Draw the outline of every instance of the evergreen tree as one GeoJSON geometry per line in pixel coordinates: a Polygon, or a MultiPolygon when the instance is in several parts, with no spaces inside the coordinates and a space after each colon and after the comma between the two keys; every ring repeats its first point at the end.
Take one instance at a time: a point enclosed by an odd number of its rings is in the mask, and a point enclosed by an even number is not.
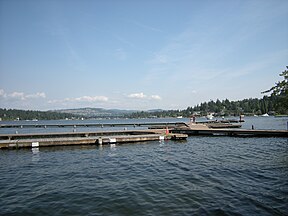
{"type": "MultiPolygon", "coordinates": [[[[270,88],[270,89],[263,92],[261,93],[270,93],[271,91],[271,97],[275,97],[273,99],[276,103],[276,107],[277,111],[281,113],[288,114],[288,70],[284,70],[281,74],[278,74],[284,78],[285,79],[274,84],[276,85],[270,88]]],[[[288,66],[285,67],[288,69],[288,66]]]]}

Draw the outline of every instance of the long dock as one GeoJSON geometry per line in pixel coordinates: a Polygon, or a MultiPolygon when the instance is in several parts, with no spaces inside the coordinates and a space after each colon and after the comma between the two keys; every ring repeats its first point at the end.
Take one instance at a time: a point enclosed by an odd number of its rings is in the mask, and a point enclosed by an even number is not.
{"type": "Polygon", "coordinates": [[[165,123],[161,122],[152,122],[148,123],[143,122],[145,123],[65,123],[61,124],[55,123],[49,123],[45,124],[41,123],[27,123],[17,124],[0,124],[0,128],[47,128],[54,127],[58,128],[69,127],[75,127],[73,128],[80,127],[98,127],[102,128],[107,127],[153,127],[153,126],[157,127],[161,127],[161,128],[169,126],[170,127],[184,126],[188,126],[186,123],[182,122],[169,122],[165,123]]]}
{"type": "Polygon", "coordinates": [[[228,136],[249,137],[288,137],[288,130],[257,130],[239,129],[235,129],[231,128],[227,129],[203,128],[192,128],[186,127],[188,128],[175,128],[171,130],[169,130],[173,133],[177,133],[186,134],[190,136],[200,135],[205,136],[213,136],[217,135],[228,136]]]}
{"type": "MultiPolygon", "coordinates": [[[[189,136],[223,136],[246,137],[288,137],[288,130],[255,130],[228,128],[211,128],[206,124],[198,124],[192,123],[188,124],[180,122],[168,123],[163,122],[159,123],[141,123],[133,124],[135,123],[113,124],[86,124],[66,124],[62,125],[54,124],[23,124],[23,127],[48,127],[74,127],[112,127],[135,126],[139,127],[144,126],[150,129],[132,130],[109,130],[111,131],[96,130],[92,132],[72,132],[42,133],[20,134],[0,134],[0,149],[10,148],[36,147],[45,146],[78,145],[96,145],[135,142],[139,142],[170,139],[175,140],[185,139],[189,136]]],[[[18,127],[22,128],[20,124],[2,125],[0,127],[18,127]]]]}
{"type": "Polygon", "coordinates": [[[113,144],[120,143],[137,142],[161,140],[177,140],[186,139],[188,135],[182,134],[166,134],[166,130],[135,130],[131,131],[108,131],[86,132],[43,133],[29,134],[0,134],[0,149],[5,149],[22,148],[26,147],[28,148],[48,146],[78,145],[92,145],[113,144]]]}

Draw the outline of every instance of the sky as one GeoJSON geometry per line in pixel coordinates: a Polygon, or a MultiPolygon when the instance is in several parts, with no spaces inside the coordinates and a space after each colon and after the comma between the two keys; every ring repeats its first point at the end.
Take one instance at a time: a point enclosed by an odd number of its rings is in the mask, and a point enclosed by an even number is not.
{"type": "Polygon", "coordinates": [[[247,98],[262,98],[261,92],[271,88],[276,82],[283,79],[279,75],[288,66],[288,0],[134,0],[0,0],[0,108],[39,110],[49,110],[70,108],[93,107],[111,109],[147,110],[152,109],[182,109],[213,100],[241,100],[247,98]]]}

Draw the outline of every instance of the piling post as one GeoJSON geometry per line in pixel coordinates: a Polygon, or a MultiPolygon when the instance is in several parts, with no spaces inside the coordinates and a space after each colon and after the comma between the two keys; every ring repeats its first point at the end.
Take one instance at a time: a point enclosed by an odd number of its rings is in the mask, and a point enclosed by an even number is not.
{"type": "Polygon", "coordinates": [[[103,144],[102,139],[100,136],[98,139],[98,144],[102,146],[102,142],[103,144]]]}

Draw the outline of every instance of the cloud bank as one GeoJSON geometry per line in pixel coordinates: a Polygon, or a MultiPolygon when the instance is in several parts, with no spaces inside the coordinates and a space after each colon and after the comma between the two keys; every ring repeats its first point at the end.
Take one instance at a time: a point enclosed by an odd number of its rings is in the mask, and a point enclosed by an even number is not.
{"type": "Polygon", "coordinates": [[[80,102],[86,102],[90,103],[97,102],[106,102],[110,99],[108,97],[104,96],[82,96],[80,97],[72,98],[68,98],[57,100],[49,100],[48,103],[52,104],[63,103],[67,103],[71,102],[69,103],[80,102]]]}
{"type": "Polygon", "coordinates": [[[10,93],[6,93],[5,90],[1,89],[0,90],[0,98],[3,99],[14,100],[18,100],[25,101],[23,100],[33,99],[46,98],[46,94],[43,92],[39,92],[31,94],[27,94],[23,92],[17,92],[17,91],[10,93]]]}
{"type": "Polygon", "coordinates": [[[142,92],[140,93],[132,93],[127,96],[128,98],[143,99],[148,99],[159,100],[163,99],[158,95],[146,95],[142,92]]]}

